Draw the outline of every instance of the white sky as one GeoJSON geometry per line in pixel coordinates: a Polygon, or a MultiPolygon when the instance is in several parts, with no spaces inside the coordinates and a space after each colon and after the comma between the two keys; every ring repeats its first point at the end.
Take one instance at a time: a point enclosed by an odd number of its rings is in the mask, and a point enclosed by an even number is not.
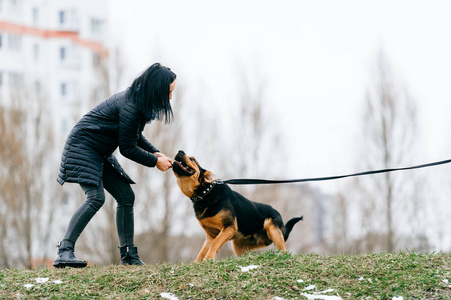
{"type": "Polygon", "coordinates": [[[110,0],[110,25],[112,41],[118,45],[127,59],[127,85],[140,72],[157,60],[171,67],[178,76],[178,80],[196,91],[201,91],[206,99],[220,103],[232,100],[235,80],[233,63],[242,62],[250,68],[257,63],[268,80],[268,99],[277,105],[283,117],[284,130],[290,138],[294,155],[288,164],[297,165],[295,177],[327,176],[365,170],[355,170],[355,141],[361,125],[361,113],[366,89],[372,77],[371,70],[380,49],[384,51],[397,78],[405,85],[418,103],[420,132],[423,152],[417,163],[451,158],[451,143],[447,141],[450,135],[451,93],[451,2],[447,0],[413,1],[380,0],[376,1],[327,0],[313,1],[290,0],[268,1],[258,0],[196,1],[110,0]]]}

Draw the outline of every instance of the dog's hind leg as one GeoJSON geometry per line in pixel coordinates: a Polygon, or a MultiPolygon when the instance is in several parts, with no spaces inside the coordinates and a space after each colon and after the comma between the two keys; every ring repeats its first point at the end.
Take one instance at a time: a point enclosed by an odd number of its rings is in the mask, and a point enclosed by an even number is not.
{"type": "Polygon", "coordinates": [[[235,239],[237,240],[232,240],[232,242],[233,250],[236,256],[240,256],[249,252],[254,244],[255,244],[252,240],[252,242],[245,239],[235,239]]]}
{"type": "Polygon", "coordinates": [[[266,219],[264,223],[264,227],[269,238],[274,244],[278,250],[286,251],[286,248],[284,236],[282,231],[279,227],[275,225],[272,219],[266,219]]]}
{"type": "Polygon", "coordinates": [[[262,242],[258,243],[255,240],[251,239],[234,239],[236,240],[232,240],[233,250],[236,256],[240,256],[245,254],[249,252],[254,249],[261,248],[266,246],[266,244],[262,242]]]}
{"type": "Polygon", "coordinates": [[[215,238],[207,234],[206,237],[206,239],[195,261],[193,262],[197,262],[202,260],[206,255],[214,239],[215,238]]]}

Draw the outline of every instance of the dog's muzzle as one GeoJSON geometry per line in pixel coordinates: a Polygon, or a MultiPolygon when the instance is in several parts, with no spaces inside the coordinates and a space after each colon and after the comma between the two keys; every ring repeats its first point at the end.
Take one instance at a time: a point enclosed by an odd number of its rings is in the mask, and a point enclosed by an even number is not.
{"type": "Polygon", "coordinates": [[[177,175],[184,176],[190,176],[194,174],[195,170],[188,166],[185,161],[186,154],[183,151],[179,151],[174,160],[172,166],[173,166],[173,170],[177,175]]]}

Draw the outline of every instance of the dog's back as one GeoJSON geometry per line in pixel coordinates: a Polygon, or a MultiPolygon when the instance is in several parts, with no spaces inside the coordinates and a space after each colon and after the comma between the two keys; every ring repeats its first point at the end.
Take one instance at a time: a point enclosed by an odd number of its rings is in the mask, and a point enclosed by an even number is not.
{"type": "Polygon", "coordinates": [[[229,186],[225,185],[224,194],[232,207],[237,219],[238,229],[245,237],[256,233],[264,229],[264,224],[266,220],[270,219],[275,227],[280,228],[284,236],[286,242],[292,229],[295,224],[303,219],[303,217],[291,218],[284,226],[281,214],[270,205],[252,201],[246,198],[239,193],[232,190],[229,186]]]}
{"type": "Polygon", "coordinates": [[[263,229],[264,221],[271,218],[277,227],[283,228],[284,227],[281,215],[272,206],[265,204],[252,201],[235,191],[231,190],[229,186],[225,185],[226,194],[230,202],[236,216],[238,225],[238,230],[246,236],[257,232],[263,229]]]}

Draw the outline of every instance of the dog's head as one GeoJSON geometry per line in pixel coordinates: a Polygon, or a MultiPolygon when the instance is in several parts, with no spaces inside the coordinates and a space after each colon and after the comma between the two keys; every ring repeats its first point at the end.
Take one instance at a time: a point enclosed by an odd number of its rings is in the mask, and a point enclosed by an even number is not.
{"type": "Polygon", "coordinates": [[[177,179],[177,183],[181,190],[186,196],[190,198],[194,196],[196,191],[199,187],[204,185],[209,184],[217,180],[215,174],[209,171],[202,168],[194,157],[188,157],[185,152],[180,150],[174,159],[173,164],[173,172],[177,179]]]}

